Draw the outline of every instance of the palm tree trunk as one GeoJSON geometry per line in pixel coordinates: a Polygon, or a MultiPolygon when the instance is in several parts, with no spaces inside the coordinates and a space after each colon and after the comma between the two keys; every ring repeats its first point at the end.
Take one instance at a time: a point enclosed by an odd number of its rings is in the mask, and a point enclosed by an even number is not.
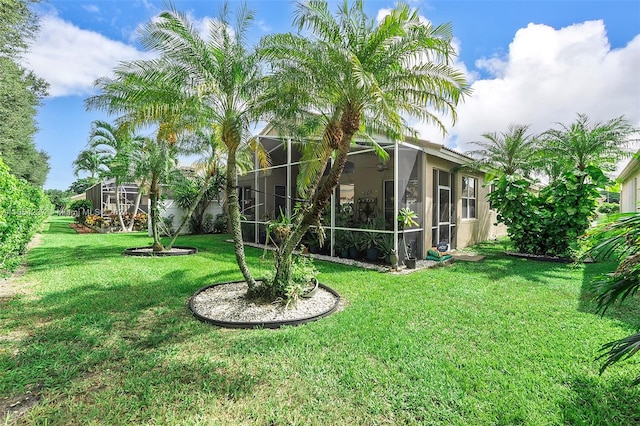
{"type": "Polygon", "coordinates": [[[139,186],[132,214],[131,220],[126,230],[128,232],[132,232],[135,222],[135,217],[138,211],[141,201],[142,195],[142,191],[141,186],[139,186]]]}
{"type": "Polygon", "coordinates": [[[241,218],[238,199],[237,187],[238,181],[236,167],[236,148],[230,148],[228,154],[228,158],[226,174],[226,190],[228,217],[230,221],[236,259],[239,268],[248,286],[248,293],[250,294],[254,292],[257,285],[256,282],[248,268],[246,261],[242,236],[241,222],[241,218]]]}
{"type": "MultiPolygon", "coordinates": [[[[311,225],[317,224],[320,220],[321,214],[330,201],[333,191],[338,184],[344,168],[350,148],[351,141],[355,133],[355,129],[348,128],[341,133],[341,138],[337,145],[336,155],[333,162],[328,176],[318,191],[312,191],[315,195],[312,203],[305,208],[301,209],[301,214],[293,225],[292,231],[280,247],[276,252],[275,266],[276,270],[274,279],[274,283],[290,282],[291,276],[291,268],[293,251],[294,251],[311,225]]],[[[328,163],[329,154],[323,160],[328,163]]],[[[316,184],[318,187],[321,177],[320,176],[316,184]]]]}
{"type": "Polygon", "coordinates": [[[179,235],[181,231],[192,216],[199,204],[202,198],[206,192],[208,188],[211,177],[211,175],[208,175],[204,182],[204,184],[200,190],[196,198],[188,209],[187,214],[183,219],[173,236],[172,239],[166,247],[167,250],[170,250],[179,235]]]}
{"type": "Polygon", "coordinates": [[[157,176],[152,176],[150,191],[150,200],[151,204],[150,208],[151,224],[153,240],[153,251],[164,251],[164,247],[160,240],[160,236],[158,226],[160,215],[158,204],[159,198],[159,184],[157,176]]]}
{"type": "Polygon", "coordinates": [[[116,177],[115,182],[115,193],[116,211],[119,222],[121,227],[121,231],[125,231],[125,226],[120,204],[119,191],[119,181],[116,177]]]}

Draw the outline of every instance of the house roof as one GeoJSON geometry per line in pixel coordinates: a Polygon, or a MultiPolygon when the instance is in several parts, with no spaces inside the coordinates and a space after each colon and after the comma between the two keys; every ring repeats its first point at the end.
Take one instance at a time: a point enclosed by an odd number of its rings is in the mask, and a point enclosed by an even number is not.
{"type": "Polygon", "coordinates": [[[617,179],[623,182],[634,175],[640,171],[640,149],[638,151],[621,172],[617,179]]]}
{"type": "MultiPolygon", "coordinates": [[[[407,136],[401,144],[422,151],[426,153],[461,165],[467,163],[472,159],[466,155],[444,145],[421,139],[410,137],[407,136]]],[[[275,128],[269,122],[258,135],[260,136],[275,139],[282,139],[282,137],[276,134],[275,128]]],[[[375,138],[381,146],[395,144],[396,143],[383,136],[379,136],[381,137],[375,138]]]]}

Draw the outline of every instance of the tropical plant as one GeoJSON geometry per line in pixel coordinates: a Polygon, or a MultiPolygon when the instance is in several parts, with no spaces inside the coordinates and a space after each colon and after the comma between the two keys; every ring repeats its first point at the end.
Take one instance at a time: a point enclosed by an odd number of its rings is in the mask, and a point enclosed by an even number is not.
{"type": "Polygon", "coordinates": [[[394,140],[402,140],[405,134],[412,133],[405,121],[404,114],[438,125],[444,132],[444,125],[438,117],[449,114],[455,122],[455,107],[469,89],[462,74],[450,65],[454,56],[450,23],[434,27],[406,4],[400,3],[378,23],[365,14],[362,1],[341,2],[334,18],[324,0],[297,3],[294,22],[300,31],[308,30],[312,38],[290,33],[267,36],[261,42],[261,52],[270,62],[274,73],[269,78],[271,102],[267,96],[266,104],[273,106],[273,118],[299,124],[306,131],[315,130],[313,142],[301,146],[303,161],[297,181],[298,193],[308,201],[301,204],[298,214],[293,219],[293,229],[287,240],[278,248],[275,259],[276,273],[272,285],[281,286],[290,281],[292,253],[310,226],[317,225],[334,189],[338,183],[355,136],[360,136],[374,147],[383,159],[388,155],[369,137],[371,133],[385,134],[394,140]],[[322,177],[331,158],[328,174],[322,177]]]}
{"type": "Polygon", "coordinates": [[[237,262],[250,290],[255,289],[256,283],[246,264],[242,239],[241,220],[236,188],[239,158],[245,152],[255,152],[266,162],[266,154],[259,149],[256,139],[251,138],[251,126],[258,118],[256,103],[262,81],[261,68],[257,57],[243,45],[254,14],[243,6],[237,13],[237,22],[234,27],[229,21],[228,5],[224,4],[219,18],[209,22],[209,31],[205,40],[191,23],[186,15],[171,7],[142,28],[141,44],[160,55],[160,59],[133,62],[124,68],[133,80],[139,82],[150,107],[144,110],[146,119],[160,120],[166,129],[165,136],[175,142],[175,136],[181,131],[194,133],[202,129],[209,129],[214,135],[214,140],[219,141],[226,157],[226,207],[228,211],[237,262]]]}
{"type": "Polygon", "coordinates": [[[74,175],[78,177],[79,173],[84,171],[89,173],[91,179],[95,180],[104,173],[108,171],[106,166],[107,158],[107,153],[94,147],[83,149],[72,163],[74,175]]]}
{"type": "Polygon", "coordinates": [[[540,136],[546,156],[547,161],[553,163],[559,163],[560,170],[567,170],[576,169],[582,172],[590,166],[596,166],[605,172],[611,172],[615,170],[620,160],[631,156],[629,149],[631,142],[638,132],[623,116],[612,119],[605,122],[592,124],[587,116],[579,113],[577,120],[568,126],[558,122],[560,129],[552,129],[545,132],[540,136]]]}
{"type": "Polygon", "coordinates": [[[506,132],[491,132],[483,134],[484,141],[474,141],[470,144],[479,148],[466,153],[475,160],[470,165],[476,169],[486,169],[490,172],[495,172],[499,174],[529,176],[535,163],[532,159],[538,158],[539,146],[538,139],[533,135],[529,134],[529,125],[510,124],[506,132]]]}
{"type": "Polygon", "coordinates": [[[392,234],[381,234],[379,241],[377,243],[377,247],[380,253],[379,254],[380,259],[387,259],[388,261],[388,256],[394,252],[395,252],[395,243],[394,238],[392,234]]]}
{"type": "Polygon", "coordinates": [[[399,213],[397,219],[400,229],[403,231],[402,236],[404,251],[404,255],[408,258],[413,258],[412,254],[409,247],[406,242],[406,238],[404,232],[405,229],[414,226],[419,226],[419,223],[417,222],[418,216],[414,211],[406,207],[399,210],[399,213]]]}
{"type": "Polygon", "coordinates": [[[214,162],[201,169],[191,176],[187,176],[183,171],[178,170],[173,174],[171,187],[173,191],[173,198],[177,205],[186,210],[186,214],[175,232],[172,239],[166,246],[167,250],[172,247],[176,239],[186,224],[191,223],[191,233],[204,233],[203,222],[206,209],[211,201],[217,198],[224,184],[224,175],[218,167],[218,165],[214,162]]]}
{"type": "MultiPolygon", "coordinates": [[[[640,213],[623,213],[611,216],[609,220],[592,229],[582,241],[583,245],[583,257],[590,256],[597,259],[615,259],[619,265],[613,273],[601,276],[593,284],[596,294],[597,310],[603,315],[612,306],[634,296],[640,288],[640,213]]],[[[635,334],[607,343],[602,347],[604,362],[600,370],[601,375],[609,367],[618,362],[629,358],[640,351],[640,330],[635,334]]],[[[640,375],[633,382],[634,386],[640,384],[640,375]]]]}
{"type": "Polygon", "coordinates": [[[101,176],[114,179],[115,200],[117,217],[122,231],[127,230],[123,217],[124,213],[121,205],[120,186],[128,180],[132,175],[130,158],[132,153],[141,148],[141,139],[133,134],[128,123],[117,126],[102,120],[93,121],[89,142],[89,149],[81,151],[76,161],[92,161],[85,166],[96,166],[95,162],[99,162],[96,170],[102,170],[101,176]]]}
{"type": "Polygon", "coordinates": [[[611,170],[611,164],[628,154],[626,147],[636,131],[622,117],[600,124],[591,125],[585,115],[579,115],[577,122],[569,126],[562,126],[562,130],[549,130],[539,137],[542,148],[536,153],[529,151],[530,157],[547,161],[538,163],[538,171],[546,174],[551,181],[536,195],[530,189],[531,182],[525,176],[531,169],[510,169],[511,174],[501,166],[503,160],[498,156],[485,158],[485,163],[498,172],[492,182],[493,190],[488,197],[498,212],[498,221],[506,224],[509,235],[517,250],[526,253],[567,257],[577,248],[578,239],[588,228],[595,214],[600,191],[604,189],[611,183],[604,172],[611,170]]]}
{"type": "Polygon", "coordinates": [[[419,223],[417,222],[418,216],[414,211],[409,208],[404,208],[400,209],[398,215],[397,220],[402,230],[414,226],[419,226],[419,223]]]}

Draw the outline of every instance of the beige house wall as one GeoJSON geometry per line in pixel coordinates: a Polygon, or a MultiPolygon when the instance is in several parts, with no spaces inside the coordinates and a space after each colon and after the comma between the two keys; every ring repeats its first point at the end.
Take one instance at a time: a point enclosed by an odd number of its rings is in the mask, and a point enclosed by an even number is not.
{"type": "Polygon", "coordinates": [[[637,172],[621,184],[620,209],[621,212],[636,212],[640,211],[640,168],[637,172]]]}
{"type": "MultiPolygon", "coordinates": [[[[636,212],[640,211],[640,160],[637,158],[632,158],[623,170],[618,178],[621,183],[621,189],[620,206],[621,212],[636,212]]],[[[640,156],[640,151],[637,151],[636,156],[640,156]]]]}
{"type": "Polygon", "coordinates": [[[456,174],[456,188],[462,188],[462,180],[463,176],[471,177],[477,179],[476,198],[476,205],[477,210],[475,219],[462,219],[462,195],[458,196],[456,201],[457,205],[456,209],[457,213],[458,229],[457,240],[458,248],[463,248],[490,239],[494,239],[500,236],[506,235],[506,228],[504,224],[496,225],[497,212],[491,209],[487,198],[490,191],[490,186],[486,184],[483,174],[472,172],[461,172],[456,174]]]}

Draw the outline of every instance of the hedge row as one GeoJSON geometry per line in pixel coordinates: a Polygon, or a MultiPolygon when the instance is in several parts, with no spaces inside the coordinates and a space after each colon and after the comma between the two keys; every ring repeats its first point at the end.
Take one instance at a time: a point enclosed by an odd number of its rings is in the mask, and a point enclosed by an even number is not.
{"type": "Polygon", "coordinates": [[[6,274],[14,270],[21,262],[20,257],[25,251],[27,245],[38,228],[52,211],[52,206],[48,198],[41,189],[34,187],[23,179],[19,179],[11,173],[0,157],[0,275],[6,274]]]}

